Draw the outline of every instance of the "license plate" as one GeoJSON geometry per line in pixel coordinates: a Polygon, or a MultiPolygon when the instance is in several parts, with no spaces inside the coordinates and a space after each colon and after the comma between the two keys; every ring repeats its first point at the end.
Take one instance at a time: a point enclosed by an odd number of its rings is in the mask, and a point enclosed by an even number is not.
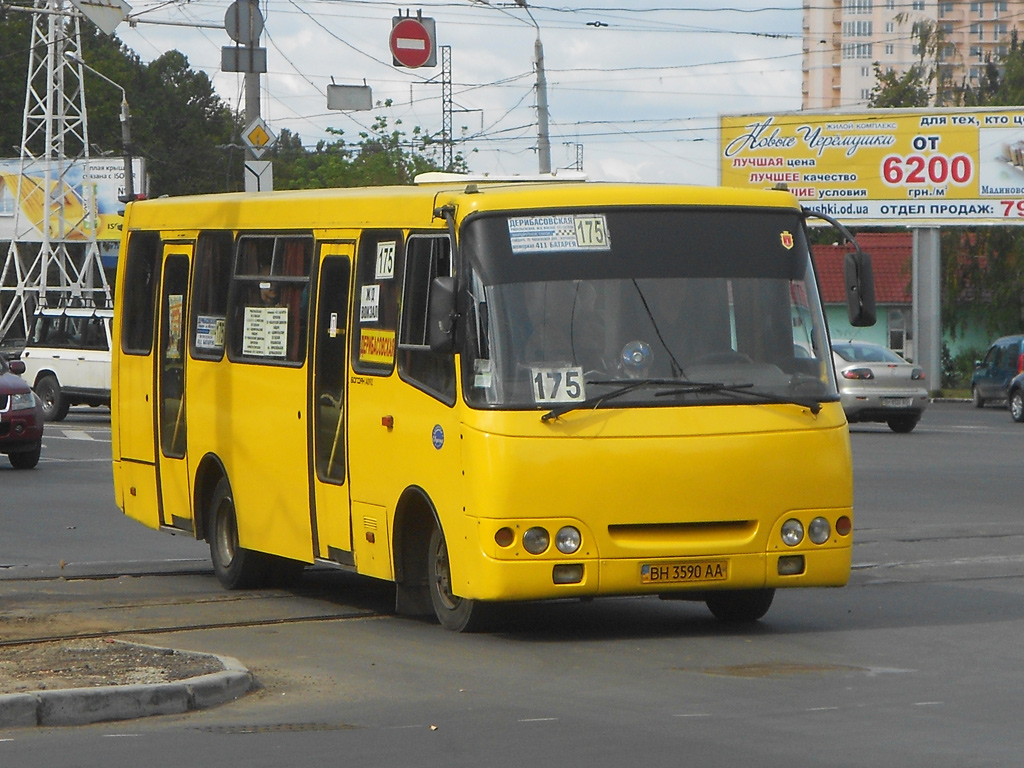
{"type": "Polygon", "coordinates": [[[887,397],[882,399],[883,406],[888,407],[906,408],[911,406],[912,402],[912,398],[887,397]]]}
{"type": "Polygon", "coordinates": [[[696,561],[642,564],[640,572],[641,583],[646,584],[659,583],[681,583],[726,580],[728,576],[728,560],[711,560],[709,561],[696,561]]]}

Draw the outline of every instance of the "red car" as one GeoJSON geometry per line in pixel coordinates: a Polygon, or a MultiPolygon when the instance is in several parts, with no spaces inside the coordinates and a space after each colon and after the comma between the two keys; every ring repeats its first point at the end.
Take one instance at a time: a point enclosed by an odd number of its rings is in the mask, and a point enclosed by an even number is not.
{"type": "Polygon", "coordinates": [[[14,469],[30,469],[36,466],[40,457],[44,422],[41,402],[28,385],[19,375],[25,371],[25,364],[19,360],[9,361],[0,354],[0,453],[6,454],[14,469]]]}

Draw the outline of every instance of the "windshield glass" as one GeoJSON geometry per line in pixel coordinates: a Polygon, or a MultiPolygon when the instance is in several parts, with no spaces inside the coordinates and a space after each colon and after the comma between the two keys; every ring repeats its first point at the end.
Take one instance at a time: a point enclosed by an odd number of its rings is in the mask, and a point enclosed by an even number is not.
{"type": "Polygon", "coordinates": [[[794,211],[654,209],[591,210],[555,215],[481,215],[465,223],[462,241],[467,267],[463,361],[466,400],[476,407],[538,408],[561,413],[573,407],[629,407],[766,402],[815,402],[836,399],[823,320],[800,217],[794,211]]]}

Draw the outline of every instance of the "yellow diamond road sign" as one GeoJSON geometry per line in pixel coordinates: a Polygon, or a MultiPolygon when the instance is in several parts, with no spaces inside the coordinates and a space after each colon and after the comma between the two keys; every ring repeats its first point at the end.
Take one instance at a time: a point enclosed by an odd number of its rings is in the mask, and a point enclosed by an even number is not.
{"type": "Polygon", "coordinates": [[[245,130],[242,137],[244,142],[250,149],[258,159],[268,150],[273,146],[276,141],[276,137],[270,130],[262,118],[256,118],[245,130]]]}

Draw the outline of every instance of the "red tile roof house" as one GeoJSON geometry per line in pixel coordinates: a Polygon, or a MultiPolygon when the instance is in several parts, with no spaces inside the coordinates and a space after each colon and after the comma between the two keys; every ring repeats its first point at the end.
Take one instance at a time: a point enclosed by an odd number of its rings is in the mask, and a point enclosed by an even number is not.
{"type": "Polygon", "coordinates": [[[854,328],[848,323],[843,275],[843,256],[853,249],[848,245],[813,245],[812,250],[818,279],[832,339],[865,341],[883,345],[908,358],[913,358],[912,324],[912,266],[913,236],[911,232],[879,233],[863,232],[856,237],[863,251],[871,255],[875,282],[875,291],[878,320],[873,328],[854,328]]]}
{"type": "MultiPolygon", "coordinates": [[[[848,245],[812,245],[816,271],[832,338],[838,340],[854,339],[884,345],[913,361],[914,355],[912,332],[912,273],[913,233],[908,232],[863,232],[856,236],[861,249],[872,256],[878,319],[873,328],[853,328],[848,324],[843,277],[843,256],[853,249],[848,245]]],[[[953,357],[966,350],[980,355],[993,340],[990,333],[982,328],[969,327],[960,331],[955,338],[944,330],[943,342],[953,357]]]]}

